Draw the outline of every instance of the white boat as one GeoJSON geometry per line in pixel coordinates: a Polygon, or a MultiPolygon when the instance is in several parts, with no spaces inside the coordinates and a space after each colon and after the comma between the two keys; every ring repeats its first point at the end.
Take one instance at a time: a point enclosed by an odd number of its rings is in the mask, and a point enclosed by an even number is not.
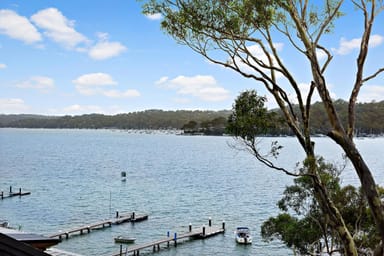
{"type": "Polygon", "coordinates": [[[252,238],[251,233],[248,227],[237,227],[235,234],[236,242],[240,244],[251,244],[252,242],[252,238]]]}
{"type": "Polygon", "coordinates": [[[127,237],[119,236],[115,238],[114,237],[115,243],[134,243],[136,239],[132,237],[127,237]]]}

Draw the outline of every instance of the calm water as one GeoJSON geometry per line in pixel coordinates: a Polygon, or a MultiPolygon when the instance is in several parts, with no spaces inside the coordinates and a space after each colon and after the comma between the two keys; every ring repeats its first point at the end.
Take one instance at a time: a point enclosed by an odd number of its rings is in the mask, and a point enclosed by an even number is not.
{"type": "MultiPolygon", "coordinates": [[[[33,193],[28,196],[0,201],[0,219],[6,219],[14,226],[20,225],[24,231],[48,235],[66,229],[112,217],[115,211],[145,213],[149,214],[149,220],[133,225],[129,223],[93,232],[88,235],[74,237],[59,244],[58,248],[86,255],[110,255],[119,251],[119,246],[114,244],[113,238],[119,235],[135,236],[138,244],[163,237],[168,232],[185,232],[190,222],[195,226],[206,225],[209,217],[218,225],[225,219],[227,233],[209,239],[186,242],[176,248],[164,249],[155,255],[292,255],[291,251],[278,242],[264,243],[260,236],[260,226],[269,217],[278,214],[276,203],[280,198],[285,186],[292,183],[292,178],[263,167],[249,153],[232,149],[233,140],[228,137],[218,137],[182,136],[99,130],[64,130],[0,129],[0,190],[8,191],[10,184],[16,189],[20,187],[33,193]],[[247,225],[253,230],[254,242],[250,247],[239,246],[234,242],[233,231],[237,225],[247,225]],[[122,171],[127,171],[127,181],[122,183],[120,176],[122,171]]],[[[374,171],[377,182],[384,186],[383,138],[357,140],[357,142],[368,163],[374,171]]],[[[303,155],[294,138],[278,138],[284,149],[277,163],[293,169],[296,162],[302,160],[303,155]]],[[[337,160],[341,154],[327,138],[319,138],[316,143],[320,153],[337,160]]],[[[356,176],[348,165],[343,175],[345,183],[357,184],[356,176]]],[[[260,146],[269,145],[274,138],[264,138],[260,146]]]]}

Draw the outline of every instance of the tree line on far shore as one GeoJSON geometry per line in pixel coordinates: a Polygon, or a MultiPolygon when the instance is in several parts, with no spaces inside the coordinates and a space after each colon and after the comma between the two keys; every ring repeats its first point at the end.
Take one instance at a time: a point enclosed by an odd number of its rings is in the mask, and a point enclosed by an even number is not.
{"type": "MultiPolygon", "coordinates": [[[[75,129],[143,129],[158,130],[171,129],[182,130],[187,134],[221,135],[226,132],[225,129],[231,110],[211,111],[203,111],[197,110],[193,111],[185,110],[170,111],[156,110],[157,109],[115,115],[89,114],[74,116],[51,116],[22,114],[16,115],[0,115],[0,127],[25,128],[44,128],[75,129]]],[[[356,123],[356,132],[357,136],[377,135],[384,135],[384,101],[379,102],[363,103],[357,104],[356,123]]],[[[322,103],[313,103],[311,110],[311,130],[312,134],[324,134],[329,128],[327,126],[326,117],[322,103]]],[[[291,135],[290,130],[283,122],[279,122],[279,118],[276,118],[276,124],[266,132],[266,135],[291,135]]],[[[347,102],[340,100],[336,100],[335,105],[340,111],[340,117],[346,124],[347,108],[347,102]]],[[[279,110],[270,110],[277,113],[277,117],[281,116],[279,110]]]]}

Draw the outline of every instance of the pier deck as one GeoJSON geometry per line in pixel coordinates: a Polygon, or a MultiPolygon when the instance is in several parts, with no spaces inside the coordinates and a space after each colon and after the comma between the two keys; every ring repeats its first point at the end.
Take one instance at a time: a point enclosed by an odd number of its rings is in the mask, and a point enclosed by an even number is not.
{"type": "Polygon", "coordinates": [[[191,224],[189,227],[189,231],[185,233],[181,234],[174,233],[173,237],[170,236],[169,231],[166,237],[153,241],[145,243],[140,245],[128,246],[124,252],[121,245],[120,249],[120,253],[112,255],[115,256],[126,256],[130,254],[135,255],[133,256],[138,256],[141,251],[148,248],[153,248],[153,252],[159,251],[161,245],[166,244],[167,247],[169,247],[171,242],[176,246],[178,241],[187,239],[192,238],[199,239],[203,239],[217,235],[225,232],[225,224],[224,221],[221,227],[214,227],[211,225],[211,221],[209,221],[209,226],[207,227],[204,226],[196,229],[192,229],[191,224]]]}
{"type": "Polygon", "coordinates": [[[81,235],[85,233],[90,233],[91,230],[102,229],[106,227],[111,227],[112,225],[116,225],[121,224],[127,222],[137,222],[141,221],[146,220],[148,219],[148,215],[144,214],[140,215],[135,215],[137,214],[133,213],[129,215],[122,215],[120,216],[117,212],[115,218],[108,219],[74,228],[56,233],[49,236],[50,238],[54,238],[56,237],[60,239],[64,238],[69,239],[72,234],[76,234],[77,233],[81,235]]]}
{"type": "Polygon", "coordinates": [[[22,190],[20,187],[18,192],[14,192],[12,191],[12,187],[11,185],[9,192],[9,194],[4,194],[4,193],[2,190],[0,193],[0,199],[2,200],[8,198],[19,196],[19,197],[27,195],[29,195],[32,193],[27,191],[22,191],[22,190]]]}

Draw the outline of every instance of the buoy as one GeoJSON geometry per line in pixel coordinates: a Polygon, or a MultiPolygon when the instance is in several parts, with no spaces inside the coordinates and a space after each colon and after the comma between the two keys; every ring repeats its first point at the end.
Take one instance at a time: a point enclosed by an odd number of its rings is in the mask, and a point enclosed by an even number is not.
{"type": "Polygon", "coordinates": [[[126,181],[126,172],[124,171],[121,172],[122,181],[126,181]]]}

